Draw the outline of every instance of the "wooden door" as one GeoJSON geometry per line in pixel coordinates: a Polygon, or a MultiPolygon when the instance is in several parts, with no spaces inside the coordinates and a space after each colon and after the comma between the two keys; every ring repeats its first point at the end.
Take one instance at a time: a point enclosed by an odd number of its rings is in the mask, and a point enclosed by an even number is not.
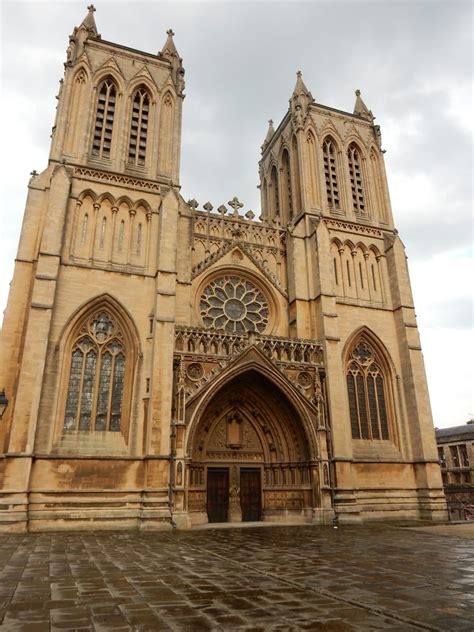
{"type": "Polygon", "coordinates": [[[210,468],[207,472],[207,508],[208,520],[210,523],[219,522],[228,522],[229,498],[229,472],[228,468],[210,468]]]}
{"type": "Polygon", "coordinates": [[[261,503],[261,494],[260,469],[241,468],[240,473],[240,496],[242,515],[242,521],[260,521],[262,512],[261,503]]]}

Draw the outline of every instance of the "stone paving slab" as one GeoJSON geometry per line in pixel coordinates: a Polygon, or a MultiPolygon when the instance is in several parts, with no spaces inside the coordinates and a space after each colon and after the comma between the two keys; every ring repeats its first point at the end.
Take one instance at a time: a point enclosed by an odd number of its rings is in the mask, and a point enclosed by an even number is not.
{"type": "Polygon", "coordinates": [[[5,630],[43,631],[70,630],[161,630],[190,632],[227,630],[261,632],[313,630],[344,632],[372,630],[408,631],[413,630],[473,631],[474,627],[474,545],[464,536],[458,537],[456,530],[439,535],[432,526],[422,530],[384,525],[343,527],[284,526],[147,533],[119,532],[12,534],[0,536],[0,629],[5,630]]]}

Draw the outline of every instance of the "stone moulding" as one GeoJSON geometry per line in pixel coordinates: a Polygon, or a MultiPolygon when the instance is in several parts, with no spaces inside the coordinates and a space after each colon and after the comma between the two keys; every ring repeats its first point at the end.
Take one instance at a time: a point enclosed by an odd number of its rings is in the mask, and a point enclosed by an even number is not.
{"type": "Polygon", "coordinates": [[[96,169],[81,167],[76,167],[74,171],[74,175],[84,177],[88,179],[104,181],[127,186],[153,192],[161,193],[161,185],[155,182],[117,174],[117,173],[101,171],[96,169]]]}
{"type": "Polygon", "coordinates": [[[382,238],[384,234],[382,230],[368,226],[361,225],[337,219],[323,218],[324,223],[330,228],[341,230],[346,232],[355,233],[365,234],[382,238]]]}

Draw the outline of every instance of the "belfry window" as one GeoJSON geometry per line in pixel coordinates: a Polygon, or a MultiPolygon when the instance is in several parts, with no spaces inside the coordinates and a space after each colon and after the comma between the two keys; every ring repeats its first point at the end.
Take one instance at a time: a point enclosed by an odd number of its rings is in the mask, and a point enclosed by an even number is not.
{"type": "Polygon", "coordinates": [[[98,98],[92,149],[92,155],[103,158],[110,158],[111,147],[117,90],[114,82],[110,79],[105,79],[100,85],[98,91],[98,98]]]}
{"type": "Polygon", "coordinates": [[[333,209],[339,209],[340,207],[338,184],[336,161],[336,154],[334,144],[330,138],[327,138],[323,144],[323,156],[326,190],[328,206],[333,209]]]}
{"type": "Polygon", "coordinates": [[[146,90],[142,89],[138,89],[135,93],[133,98],[129,145],[128,156],[128,163],[136,165],[145,165],[148,124],[150,99],[146,90]]]}
{"type": "Polygon", "coordinates": [[[124,336],[118,323],[107,309],[102,309],[94,313],[81,327],[73,344],[70,359],[64,425],[64,432],[83,432],[109,431],[116,432],[121,430],[124,387],[128,359],[124,336]]]}
{"type": "Polygon", "coordinates": [[[365,203],[362,179],[362,175],[360,154],[355,144],[350,144],[348,151],[349,170],[351,185],[353,204],[354,209],[357,214],[365,214],[365,203]]]}
{"type": "Polygon", "coordinates": [[[381,440],[389,440],[389,425],[387,405],[387,381],[381,364],[369,344],[361,340],[353,349],[349,359],[346,375],[352,435],[352,439],[381,440]]]}

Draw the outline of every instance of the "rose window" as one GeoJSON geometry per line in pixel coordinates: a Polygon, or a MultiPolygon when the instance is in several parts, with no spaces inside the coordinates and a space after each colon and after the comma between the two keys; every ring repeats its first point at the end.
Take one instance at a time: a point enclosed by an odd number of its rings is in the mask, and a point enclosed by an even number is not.
{"type": "Polygon", "coordinates": [[[269,312],[268,303],[262,291],[249,281],[235,276],[224,276],[211,281],[205,288],[200,300],[200,314],[206,327],[224,330],[236,333],[242,333],[246,331],[255,331],[262,333],[267,326],[269,312]]]}

